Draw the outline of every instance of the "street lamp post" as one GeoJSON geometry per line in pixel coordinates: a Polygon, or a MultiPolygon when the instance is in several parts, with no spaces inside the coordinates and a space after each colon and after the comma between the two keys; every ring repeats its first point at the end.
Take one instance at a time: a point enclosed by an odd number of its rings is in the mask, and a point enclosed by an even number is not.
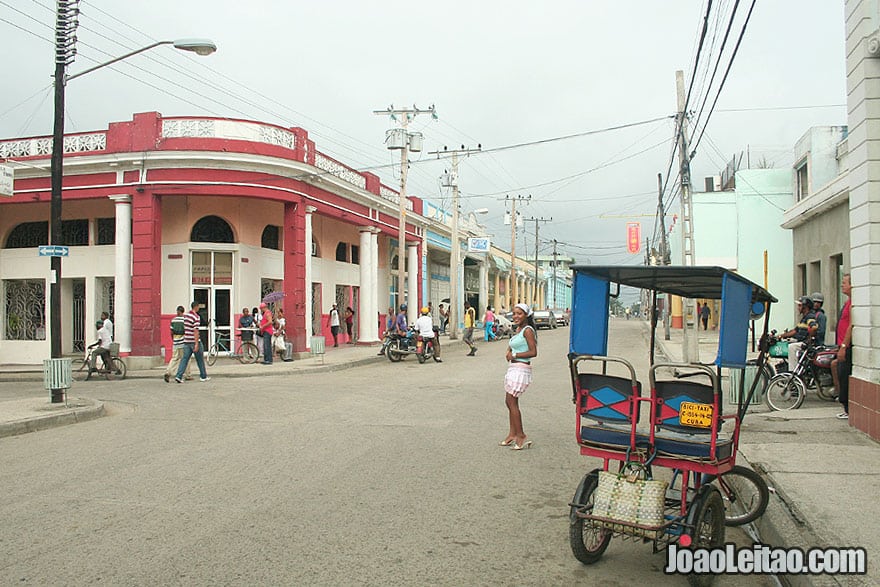
{"type": "MultiPolygon", "coordinates": [[[[217,50],[215,44],[209,40],[197,39],[184,39],[172,41],[159,41],[106,62],[102,63],[70,76],[66,75],[66,68],[74,59],[79,0],[60,0],[57,4],[56,33],[56,51],[54,81],[54,117],[51,162],[50,237],[50,245],[62,245],[62,195],[65,89],[67,81],[161,45],[172,45],[177,49],[195,52],[200,55],[208,55],[217,50]]],[[[61,358],[61,275],[62,265],[60,256],[51,256],[50,261],[50,343],[51,359],[61,358]]],[[[51,389],[51,403],[63,402],[64,392],[60,389],[51,389]]]]}

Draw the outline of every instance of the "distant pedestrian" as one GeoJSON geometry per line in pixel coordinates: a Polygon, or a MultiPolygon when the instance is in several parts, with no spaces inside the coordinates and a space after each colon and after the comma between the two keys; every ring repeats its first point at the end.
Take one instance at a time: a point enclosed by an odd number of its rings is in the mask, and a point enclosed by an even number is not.
{"type": "Polygon", "coordinates": [[[516,328],[516,334],[511,337],[506,357],[509,365],[504,381],[505,391],[505,401],[509,414],[509,431],[507,437],[500,442],[500,446],[510,446],[514,450],[529,449],[532,443],[527,437],[524,431],[519,403],[519,398],[526,390],[532,382],[532,376],[531,359],[537,356],[537,338],[536,329],[531,308],[525,304],[517,304],[513,311],[513,321],[516,328]]]}
{"type": "Polygon", "coordinates": [[[262,336],[263,344],[263,365],[269,365],[273,364],[273,343],[272,339],[274,332],[274,319],[272,313],[265,303],[261,303],[260,308],[261,313],[260,328],[260,332],[262,336]]]}
{"type": "Polygon", "coordinates": [[[339,313],[337,308],[337,304],[334,303],[330,311],[328,318],[328,322],[334,342],[333,346],[338,348],[338,337],[340,329],[340,318],[339,313]]]}
{"type": "Polygon", "coordinates": [[[283,308],[280,307],[275,310],[275,318],[273,324],[274,329],[273,342],[274,351],[277,352],[282,359],[286,353],[286,319],[284,315],[283,308]]]}
{"type": "Polygon", "coordinates": [[[835,416],[840,419],[848,419],[848,403],[849,379],[852,369],[852,332],[851,309],[851,277],[848,273],[843,276],[841,287],[842,293],[847,296],[847,300],[841,310],[836,329],[836,341],[839,346],[837,356],[832,363],[831,368],[834,381],[838,394],[838,400],[845,410],[835,416]]]}
{"type": "Polygon", "coordinates": [[[704,301],[699,311],[700,318],[705,332],[708,328],[708,322],[710,315],[710,310],[707,303],[704,301]]]}
{"type": "MultiPolygon", "coordinates": [[[[185,309],[183,305],[176,307],[177,315],[172,318],[170,326],[172,341],[172,355],[164,374],[164,379],[166,383],[170,382],[171,377],[175,375],[183,357],[184,351],[185,319],[185,309]]],[[[192,380],[191,371],[191,364],[188,363],[185,370],[185,380],[192,380]]]]}
{"type": "Polygon", "coordinates": [[[348,306],[345,310],[344,318],[347,332],[348,340],[348,344],[354,344],[353,331],[353,323],[354,311],[352,307],[348,306]]]}
{"type": "Polygon", "coordinates": [[[822,292],[815,292],[810,295],[810,297],[813,303],[813,309],[816,316],[817,325],[818,325],[816,333],[814,336],[814,343],[818,345],[824,345],[827,325],[827,317],[823,308],[824,298],[822,292]]]}
{"type": "Polygon", "coordinates": [[[440,331],[445,333],[446,331],[449,317],[448,314],[448,310],[445,308],[443,303],[439,303],[438,310],[440,321],[440,331]]]}
{"type": "Polygon", "coordinates": [[[250,312],[246,306],[242,310],[242,314],[239,320],[240,335],[242,342],[253,341],[254,316],[250,312]]]}
{"type": "Polygon", "coordinates": [[[183,383],[183,379],[184,373],[189,363],[190,358],[194,356],[200,373],[200,381],[205,382],[211,380],[207,375],[200,338],[200,332],[201,318],[199,314],[200,303],[194,300],[191,305],[191,311],[185,314],[184,319],[184,354],[174,380],[178,383],[183,383]]]}
{"type": "Polygon", "coordinates": [[[468,302],[464,302],[464,328],[463,341],[470,347],[470,351],[467,356],[473,356],[476,354],[477,348],[473,341],[473,332],[476,320],[475,315],[475,311],[468,302]]]}
{"type": "Polygon", "coordinates": [[[485,339],[487,342],[495,340],[496,336],[494,332],[495,316],[491,306],[487,306],[486,312],[484,316],[484,321],[485,339]]]}
{"type": "Polygon", "coordinates": [[[253,324],[254,327],[260,335],[255,337],[255,342],[258,349],[258,354],[263,354],[263,341],[262,336],[259,332],[259,327],[261,323],[261,313],[258,307],[254,307],[252,310],[253,324]]]}

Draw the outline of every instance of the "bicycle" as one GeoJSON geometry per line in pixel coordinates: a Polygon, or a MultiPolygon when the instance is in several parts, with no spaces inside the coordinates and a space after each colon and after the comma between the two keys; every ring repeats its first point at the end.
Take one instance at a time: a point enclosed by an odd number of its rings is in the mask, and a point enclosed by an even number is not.
{"type": "MultiPolygon", "coordinates": [[[[227,339],[221,336],[217,340],[211,347],[207,354],[206,361],[209,366],[213,366],[218,356],[221,352],[226,353],[229,358],[236,358],[243,364],[252,364],[258,360],[260,354],[256,344],[251,341],[244,341],[240,342],[234,353],[226,345],[227,339]]],[[[244,331],[255,332],[255,329],[246,329],[242,328],[237,330],[244,331]]]]}
{"type": "Polygon", "coordinates": [[[72,376],[77,381],[88,381],[93,374],[103,375],[107,380],[124,379],[126,375],[127,371],[126,365],[118,355],[118,343],[112,343],[109,350],[110,354],[110,360],[109,365],[105,364],[103,357],[98,357],[101,359],[100,363],[96,360],[96,367],[100,364],[100,368],[91,369],[91,358],[92,350],[96,348],[96,345],[91,345],[86,348],[82,359],[74,359],[74,363],[79,363],[79,367],[73,371],[72,376]]]}

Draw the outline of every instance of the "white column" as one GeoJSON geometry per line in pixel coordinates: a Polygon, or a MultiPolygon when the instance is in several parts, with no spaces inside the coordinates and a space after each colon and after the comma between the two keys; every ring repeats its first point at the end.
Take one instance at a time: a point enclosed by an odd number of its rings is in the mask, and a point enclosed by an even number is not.
{"type": "Polygon", "coordinates": [[[109,197],[115,204],[115,241],[114,304],[114,341],[120,344],[120,352],[131,353],[131,328],[132,294],[131,284],[132,274],[132,235],[131,228],[132,218],[131,195],[114,195],[109,197]]]}
{"type": "MultiPolygon", "coordinates": [[[[387,291],[380,291],[379,286],[378,270],[379,266],[379,253],[378,236],[381,231],[374,227],[371,231],[371,246],[374,269],[373,297],[374,301],[374,313],[384,312],[388,300],[387,291]]],[[[378,324],[375,325],[376,330],[374,332],[378,340],[378,324]]]]}
{"type": "Polygon", "coordinates": [[[306,349],[310,350],[312,331],[313,327],[312,318],[313,299],[312,280],[312,244],[313,240],[312,219],[312,215],[317,209],[312,206],[305,206],[305,224],[304,231],[306,260],[305,261],[305,293],[304,297],[305,301],[305,319],[306,349]]]}
{"type": "Polygon", "coordinates": [[[419,279],[418,272],[420,261],[418,253],[418,245],[407,243],[407,269],[408,285],[407,318],[410,323],[414,323],[418,316],[420,300],[418,294],[419,279]]]}
{"type": "Polygon", "coordinates": [[[378,341],[375,331],[377,321],[374,296],[375,296],[376,262],[373,251],[372,242],[372,227],[360,227],[360,257],[359,276],[360,280],[359,319],[359,342],[370,343],[378,341]]]}
{"type": "Polygon", "coordinates": [[[492,304],[491,303],[488,298],[488,267],[487,262],[484,260],[479,263],[479,303],[481,307],[475,310],[480,318],[485,311],[487,306],[492,304]]]}

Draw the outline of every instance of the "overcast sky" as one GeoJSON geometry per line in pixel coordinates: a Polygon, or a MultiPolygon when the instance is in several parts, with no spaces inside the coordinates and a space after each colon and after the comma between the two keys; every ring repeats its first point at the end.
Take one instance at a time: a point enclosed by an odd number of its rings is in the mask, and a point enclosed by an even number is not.
{"type": "MultiPolygon", "coordinates": [[[[439,120],[419,115],[410,128],[425,133],[425,153],[414,154],[408,192],[440,202],[450,198],[436,180],[448,163],[434,160],[426,152],[447,145],[491,149],[671,116],[676,110],[675,71],[681,68],[690,84],[706,0],[546,1],[448,0],[444,2],[257,0],[246,2],[223,0],[154,1],[82,0],[75,72],[159,39],[208,37],[219,46],[216,54],[200,59],[164,46],[70,82],[67,89],[66,131],[104,130],[111,121],[129,120],[135,112],[158,111],[164,115],[225,116],[307,128],[319,149],[358,169],[391,163],[394,158],[384,147],[385,131],[395,123],[371,112],[388,106],[435,105],[439,120]]],[[[503,226],[504,194],[533,196],[523,214],[554,219],[541,226],[541,240],[557,238],[563,252],[592,263],[638,263],[644,258],[626,253],[625,222],[641,221],[644,235],[651,236],[657,204],[657,172],[666,173],[672,147],[673,121],[667,119],[626,129],[472,156],[462,162],[459,173],[464,211],[488,207],[487,231],[502,248],[510,247],[510,229],[503,226]]],[[[762,0],[757,4],[692,166],[697,189],[706,175],[715,175],[734,154],[748,149],[753,164],[762,157],[775,167],[790,167],[794,142],[811,126],[846,124],[843,0],[762,0]]],[[[0,138],[51,135],[54,5],[51,0],[0,0],[0,55],[4,79],[0,92],[0,138]]],[[[735,0],[714,0],[689,108],[696,117],[707,91],[709,98],[701,119],[705,121],[751,1],[741,0],[714,84],[707,87],[735,0]]],[[[385,168],[376,171],[387,185],[398,186],[399,169],[385,168]]],[[[533,222],[517,247],[534,251],[533,222]]]]}

